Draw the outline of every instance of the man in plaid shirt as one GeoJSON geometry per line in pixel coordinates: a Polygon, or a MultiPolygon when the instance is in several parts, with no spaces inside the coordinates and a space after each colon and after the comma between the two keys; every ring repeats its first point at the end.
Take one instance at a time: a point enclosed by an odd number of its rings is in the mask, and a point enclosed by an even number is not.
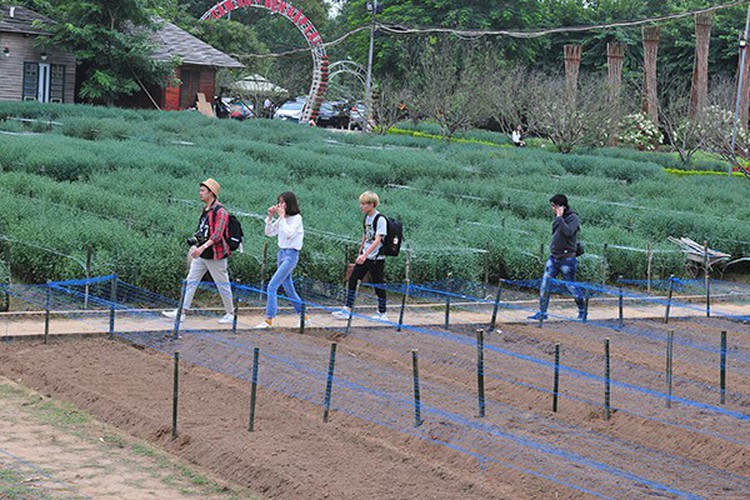
{"type": "MultiPolygon", "coordinates": [[[[228,212],[218,200],[218,196],[220,189],[219,183],[213,179],[209,178],[199,184],[200,188],[199,193],[200,199],[205,205],[202,211],[197,230],[194,237],[199,246],[193,246],[189,254],[192,258],[186,282],[183,310],[189,310],[197,287],[204,275],[208,271],[216,284],[220,294],[226,313],[218,322],[224,324],[231,324],[233,320],[234,310],[231,287],[228,274],[227,265],[230,252],[227,241],[229,216],[228,212]]],[[[166,317],[175,318],[179,310],[169,310],[162,313],[166,317]]]]}

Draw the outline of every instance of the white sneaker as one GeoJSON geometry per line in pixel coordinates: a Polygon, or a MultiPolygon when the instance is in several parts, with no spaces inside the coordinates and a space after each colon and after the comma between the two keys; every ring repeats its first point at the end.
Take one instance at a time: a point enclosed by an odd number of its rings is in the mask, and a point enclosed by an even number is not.
{"type": "Polygon", "coordinates": [[[234,321],[234,315],[232,314],[225,314],[223,317],[218,320],[218,323],[223,324],[232,324],[234,321]]]}
{"type": "MultiPolygon", "coordinates": [[[[175,319],[177,316],[178,309],[173,309],[175,310],[168,310],[162,311],[162,315],[166,317],[171,319],[175,319]]],[[[183,312],[180,317],[180,321],[185,321],[186,316],[183,312]]]]}
{"type": "Polygon", "coordinates": [[[374,315],[370,317],[377,320],[386,322],[390,322],[389,317],[388,319],[387,313],[382,313],[378,312],[374,315]]]}
{"type": "Polygon", "coordinates": [[[344,320],[348,320],[349,316],[350,316],[350,312],[347,308],[343,308],[343,309],[335,311],[331,313],[334,318],[344,320]]]}
{"type": "Polygon", "coordinates": [[[266,321],[263,321],[252,328],[255,330],[268,329],[272,328],[271,327],[271,325],[269,325],[266,321]]]}

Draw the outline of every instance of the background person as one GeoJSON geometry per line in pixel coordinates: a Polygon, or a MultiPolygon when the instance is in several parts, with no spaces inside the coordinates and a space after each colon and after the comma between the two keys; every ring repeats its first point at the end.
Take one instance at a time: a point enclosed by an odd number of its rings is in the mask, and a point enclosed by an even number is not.
{"type": "Polygon", "coordinates": [[[512,131],[511,138],[514,145],[520,147],[525,147],[526,145],[524,138],[523,129],[521,123],[512,131]]]}
{"type": "MultiPolygon", "coordinates": [[[[210,177],[199,184],[199,196],[204,205],[199,221],[197,230],[193,236],[188,242],[193,244],[190,253],[192,259],[186,282],[185,293],[182,307],[184,311],[189,310],[197,287],[208,270],[219,291],[226,314],[220,319],[218,323],[228,324],[233,322],[234,308],[227,267],[230,252],[227,241],[229,215],[226,209],[218,201],[218,196],[220,189],[219,183],[210,177]]],[[[161,312],[167,318],[176,318],[178,309],[161,312]]]]}
{"type": "Polygon", "coordinates": [[[304,231],[303,224],[296,196],[291,192],[283,192],[277,199],[278,203],[268,208],[264,234],[269,237],[278,236],[277,269],[268,284],[267,293],[266,319],[255,327],[255,329],[270,329],[277,314],[278,302],[277,294],[279,287],[283,286],[286,296],[291,300],[297,315],[301,314],[302,302],[294,287],[292,273],[298,263],[299,253],[303,245],[304,231]]]}
{"type": "MultiPolygon", "coordinates": [[[[540,311],[528,318],[533,320],[546,319],[549,300],[549,281],[562,273],[562,280],[568,282],[576,282],[578,236],[580,227],[578,215],[569,207],[567,197],[562,194],[556,194],[549,199],[554,216],[552,227],[552,240],[550,246],[550,255],[546,263],[540,290],[540,311]]],[[[586,315],[584,298],[577,286],[568,285],[578,307],[578,320],[586,320],[586,315]]]]}
{"type": "Polygon", "coordinates": [[[375,285],[375,290],[378,300],[378,312],[371,318],[389,322],[386,312],[386,290],[381,286],[384,282],[385,256],[380,254],[383,239],[387,233],[387,223],[385,217],[378,217],[379,213],[376,208],[379,204],[379,198],[377,194],[368,190],[360,195],[360,209],[365,214],[364,225],[364,232],[359,249],[359,254],[357,258],[348,283],[347,296],[345,306],[342,310],[335,311],[331,314],[338,319],[348,319],[352,307],[354,303],[358,281],[364,278],[369,272],[371,284],[375,285]]]}

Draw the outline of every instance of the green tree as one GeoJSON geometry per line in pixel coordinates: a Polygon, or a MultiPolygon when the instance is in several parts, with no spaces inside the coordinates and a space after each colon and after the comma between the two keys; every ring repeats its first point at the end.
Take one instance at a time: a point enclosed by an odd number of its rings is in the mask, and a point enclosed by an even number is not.
{"type": "Polygon", "coordinates": [[[45,42],[51,46],[63,47],[72,52],[79,63],[77,74],[80,83],[79,98],[85,101],[98,104],[113,105],[118,99],[135,93],[144,85],[164,83],[176,62],[158,62],[151,57],[155,48],[151,38],[158,26],[149,4],[143,0],[119,0],[115,2],[107,0],[50,0],[36,3],[36,8],[57,22],[44,27],[52,34],[45,42]]]}

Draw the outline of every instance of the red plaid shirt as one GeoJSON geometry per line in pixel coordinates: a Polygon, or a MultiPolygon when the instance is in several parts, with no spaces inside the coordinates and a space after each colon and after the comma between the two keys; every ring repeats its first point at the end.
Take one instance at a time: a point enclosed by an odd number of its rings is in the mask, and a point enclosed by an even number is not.
{"type": "Polygon", "coordinates": [[[227,243],[229,227],[228,221],[229,217],[228,212],[217,200],[208,210],[209,239],[215,243],[200,256],[201,257],[214,260],[226,258],[230,255],[230,250],[227,243]]]}

